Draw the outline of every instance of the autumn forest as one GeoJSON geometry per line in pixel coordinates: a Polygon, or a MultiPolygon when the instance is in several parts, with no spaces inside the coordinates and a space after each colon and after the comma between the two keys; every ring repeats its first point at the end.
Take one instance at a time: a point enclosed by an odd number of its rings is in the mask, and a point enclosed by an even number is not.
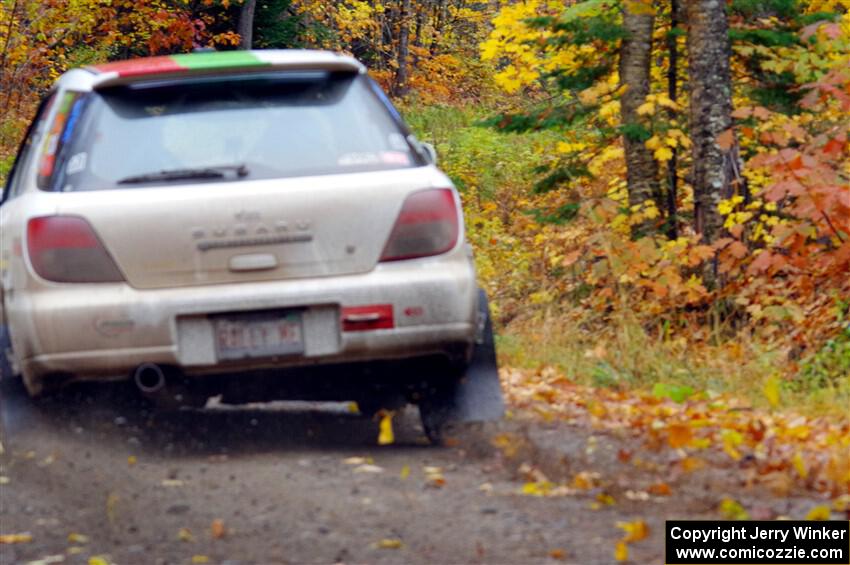
{"type": "MultiPolygon", "coordinates": [[[[545,420],[584,419],[597,427],[636,429],[649,447],[676,451],[682,473],[703,464],[712,449],[769,482],[782,473],[794,485],[820,493],[835,513],[850,506],[850,139],[850,4],[845,0],[397,0],[2,0],[0,7],[0,180],[8,173],[29,120],[52,82],[66,69],[109,60],[211,49],[323,48],[352,54],[368,66],[372,77],[387,91],[418,138],[436,145],[440,166],[457,185],[464,203],[467,236],[475,249],[478,277],[492,299],[504,388],[511,412],[545,420]]],[[[527,494],[548,496],[559,487],[540,474],[527,479],[527,494]]],[[[734,519],[748,512],[734,501],[725,501],[718,512],[734,519]]],[[[503,450],[515,449],[518,439],[504,435],[493,440],[503,450]]],[[[641,536],[627,529],[621,553],[641,536]]]]}

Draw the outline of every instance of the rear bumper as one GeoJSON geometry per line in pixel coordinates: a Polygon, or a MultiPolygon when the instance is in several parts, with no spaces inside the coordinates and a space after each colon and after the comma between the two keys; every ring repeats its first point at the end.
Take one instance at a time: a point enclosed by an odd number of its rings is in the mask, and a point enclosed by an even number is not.
{"type": "Polygon", "coordinates": [[[81,380],[126,378],[132,369],[145,362],[177,366],[190,375],[226,373],[236,370],[404,358],[469,351],[476,335],[477,291],[472,264],[463,245],[455,250],[439,257],[383,264],[366,274],[333,277],[146,290],[135,289],[125,284],[52,285],[16,294],[7,304],[15,353],[30,389],[37,390],[44,375],[62,373],[81,380]],[[216,314],[291,308],[303,309],[304,355],[222,362],[217,359],[210,315],[216,314]],[[373,304],[392,304],[394,316],[394,328],[367,331],[341,331],[340,308],[373,304]]]}

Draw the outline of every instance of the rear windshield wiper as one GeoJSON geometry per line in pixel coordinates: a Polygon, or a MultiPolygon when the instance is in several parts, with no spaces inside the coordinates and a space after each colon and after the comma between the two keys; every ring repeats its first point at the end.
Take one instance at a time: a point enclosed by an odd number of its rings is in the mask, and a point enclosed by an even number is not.
{"type": "Polygon", "coordinates": [[[249,171],[245,164],[240,164],[236,165],[226,165],[195,168],[164,170],[156,172],[131,176],[118,180],[116,184],[135,184],[160,181],[183,180],[206,179],[219,179],[225,176],[225,171],[233,171],[240,178],[248,175],[249,171]]]}

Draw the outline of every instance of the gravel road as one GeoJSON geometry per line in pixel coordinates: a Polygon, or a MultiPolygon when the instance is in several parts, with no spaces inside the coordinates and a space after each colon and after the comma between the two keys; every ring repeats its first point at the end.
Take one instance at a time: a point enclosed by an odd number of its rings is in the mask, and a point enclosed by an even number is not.
{"type": "MultiPolygon", "coordinates": [[[[0,534],[31,534],[32,540],[0,545],[0,563],[7,564],[43,559],[47,563],[86,563],[93,555],[114,563],[612,563],[616,543],[623,535],[616,522],[646,519],[651,536],[630,546],[630,563],[662,562],[664,517],[716,519],[716,500],[726,490],[740,489],[728,469],[674,481],[674,496],[635,499],[624,494],[654,480],[650,472],[619,465],[615,458],[625,439],[595,435],[581,428],[516,419],[487,427],[469,426],[453,431],[447,447],[428,447],[412,409],[396,417],[394,445],[376,446],[377,424],[337,407],[321,410],[309,405],[220,408],[168,414],[148,414],[119,389],[91,388],[34,406],[17,387],[6,382],[0,395],[3,451],[0,462],[0,534]],[[565,477],[581,470],[596,473],[617,500],[617,505],[598,504],[599,488],[552,498],[520,495],[529,461],[543,469],[563,467],[565,477]],[[506,449],[492,448],[493,436],[521,438],[506,449]]],[[[788,497],[770,504],[781,513],[807,501],[788,497]]]]}

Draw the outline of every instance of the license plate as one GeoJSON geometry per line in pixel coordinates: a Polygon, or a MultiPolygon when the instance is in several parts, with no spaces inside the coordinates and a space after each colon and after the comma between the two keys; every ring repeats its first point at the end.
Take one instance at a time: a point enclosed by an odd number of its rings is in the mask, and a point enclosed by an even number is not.
{"type": "Polygon", "coordinates": [[[304,345],[301,315],[299,311],[269,315],[252,315],[218,318],[214,320],[215,327],[216,347],[218,358],[225,360],[298,354],[304,353],[304,345]]]}

